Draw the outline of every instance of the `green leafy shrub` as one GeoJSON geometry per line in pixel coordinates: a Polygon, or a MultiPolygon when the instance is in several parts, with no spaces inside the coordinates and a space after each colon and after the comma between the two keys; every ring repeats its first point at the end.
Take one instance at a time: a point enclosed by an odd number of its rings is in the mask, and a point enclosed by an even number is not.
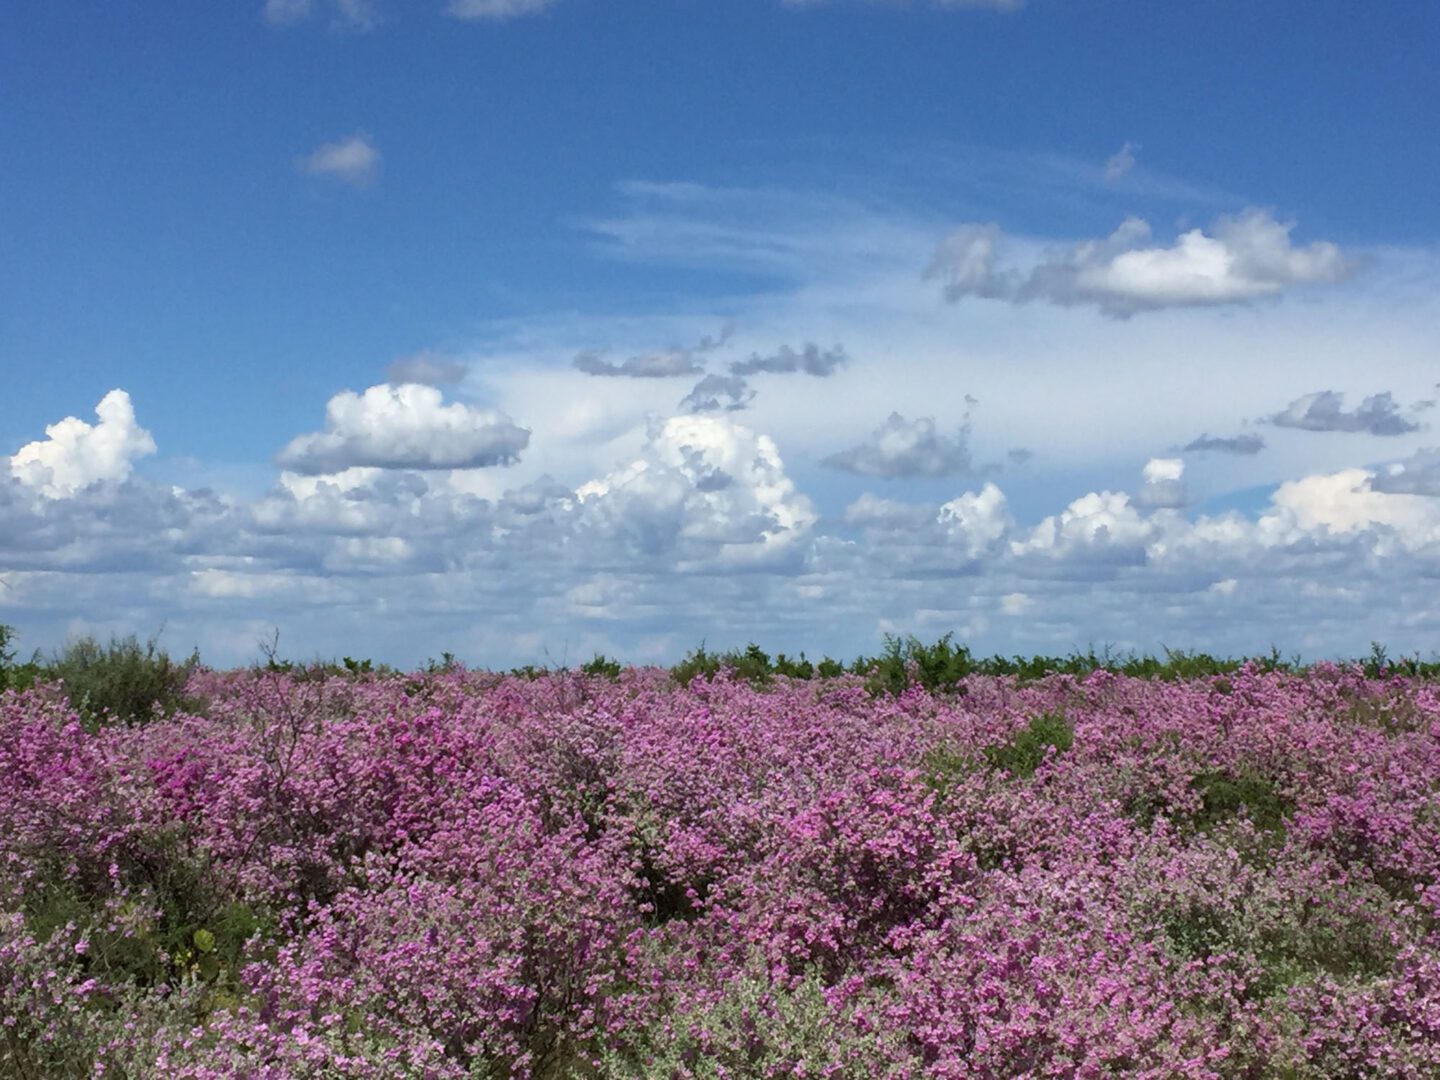
{"type": "Polygon", "coordinates": [[[623,670],[623,666],[619,661],[607,657],[597,652],[591,660],[580,667],[582,674],[617,679],[623,670]]]}
{"type": "Polygon", "coordinates": [[[967,646],[954,644],[953,634],[946,634],[932,645],[926,645],[914,636],[903,638],[892,635],[886,635],[884,652],[876,658],[858,658],[852,666],[852,671],[867,678],[867,689],[874,695],[899,695],[914,684],[933,692],[954,689],[961,680],[976,671],[975,660],[967,646]]]}
{"type": "Polygon", "coordinates": [[[828,1002],[823,982],[813,974],[791,988],[779,985],[758,969],[729,983],[709,1002],[698,996],[625,1045],[603,1049],[597,1075],[605,1080],[668,1080],[681,1076],[704,1080],[756,1077],[897,1077],[905,1074],[902,1036],[897,1033],[857,1022],[857,1006],[835,1007],[828,1002]]]}
{"type": "Polygon", "coordinates": [[[39,678],[41,670],[38,653],[29,661],[24,663],[16,663],[15,652],[12,646],[17,635],[13,627],[0,623],[0,692],[7,690],[23,690],[30,686],[39,678]]]}
{"type": "Polygon", "coordinates": [[[958,783],[976,771],[980,764],[977,755],[944,743],[932,749],[922,758],[922,774],[924,782],[936,795],[937,802],[943,805],[949,794],[958,783]]]}
{"type": "Polygon", "coordinates": [[[46,665],[45,676],[62,681],[72,706],[93,724],[108,722],[142,723],[153,718],[157,708],[167,714],[187,707],[184,689],[192,671],[200,664],[197,652],[181,663],[174,662],[153,637],[142,645],[133,634],[125,638],[112,637],[106,646],[90,635],[73,640],[46,665]]]}
{"type": "Polygon", "coordinates": [[[1201,832],[1208,832],[1242,814],[1246,815],[1257,829],[1269,833],[1284,833],[1286,820],[1294,810],[1293,803],[1279,794],[1272,782],[1257,774],[1249,772],[1234,775],[1223,772],[1207,772],[1196,777],[1191,784],[1202,800],[1202,807],[1190,823],[1201,832]]]}
{"type": "Polygon", "coordinates": [[[1009,742],[985,748],[984,755],[987,763],[996,770],[1009,772],[1017,778],[1030,778],[1043,762],[1048,751],[1053,750],[1058,754],[1069,750],[1073,744],[1073,730],[1064,716],[1058,713],[1045,713],[1031,719],[1026,729],[1018,733],[1009,742]]]}

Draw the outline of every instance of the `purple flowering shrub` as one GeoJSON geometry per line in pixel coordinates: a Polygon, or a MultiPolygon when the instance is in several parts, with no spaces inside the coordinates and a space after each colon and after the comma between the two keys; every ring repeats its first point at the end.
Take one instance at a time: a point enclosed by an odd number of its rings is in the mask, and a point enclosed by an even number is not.
{"type": "Polygon", "coordinates": [[[1033,1077],[1278,1078],[1440,1075],[1440,695],[1431,683],[1321,666],[1159,683],[1102,673],[1021,683],[1007,677],[967,676],[950,692],[872,696],[859,676],[752,685],[720,675],[679,687],[660,670],[520,679],[448,669],[410,675],[319,678],[303,671],[193,672],[185,696],[195,708],[136,726],[87,726],[53,686],[0,695],[0,1075],[37,1078],[83,1076],[446,1078],[1033,1077]]]}

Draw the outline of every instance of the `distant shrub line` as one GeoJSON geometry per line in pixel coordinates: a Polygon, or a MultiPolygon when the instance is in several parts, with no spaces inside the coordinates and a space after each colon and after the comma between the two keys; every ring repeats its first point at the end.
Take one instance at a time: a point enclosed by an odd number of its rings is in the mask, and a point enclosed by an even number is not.
{"type": "MultiPolygon", "coordinates": [[[[1303,674],[1315,665],[1282,656],[1278,649],[1257,657],[1219,657],[1206,652],[1165,649],[1162,655],[1089,649],[1062,655],[978,656],[948,633],[930,645],[913,636],[886,635],[881,652],[846,663],[826,656],[814,662],[805,655],[769,654],[752,642],[742,649],[711,651],[702,643],[668,670],[675,683],[686,688],[697,678],[711,680],[723,675],[762,688],[778,679],[805,680],[858,676],[872,696],[898,695],[915,686],[932,693],[963,692],[963,681],[973,676],[1001,676],[1027,683],[1058,674],[1081,678],[1100,672],[1147,680],[1174,681],[1213,678],[1223,693],[1227,678],[1242,670],[1303,674]]],[[[198,650],[182,661],[174,661],[154,637],[142,642],[134,635],[114,637],[104,644],[92,636],[76,638],[47,658],[37,652],[27,661],[16,660],[16,630],[0,623],[0,690],[22,690],[38,683],[62,682],[68,699],[87,723],[137,723],[193,705],[184,696],[189,675],[202,665],[198,650]]],[[[261,646],[264,657],[257,668],[303,680],[386,678],[400,673],[395,667],[368,659],[294,661],[279,657],[274,642],[261,646]]],[[[1368,656],[1341,664],[1361,670],[1369,679],[1392,676],[1440,681],[1440,659],[1423,660],[1416,656],[1393,658],[1377,643],[1368,656]]],[[[627,668],[620,660],[599,654],[572,669],[582,675],[617,680],[627,668]]],[[[572,670],[568,667],[527,665],[510,669],[508,675],[535,680],[572,670]]],[[[422,667],[428,675],[466,667],[448,651],[422,667]]]]}

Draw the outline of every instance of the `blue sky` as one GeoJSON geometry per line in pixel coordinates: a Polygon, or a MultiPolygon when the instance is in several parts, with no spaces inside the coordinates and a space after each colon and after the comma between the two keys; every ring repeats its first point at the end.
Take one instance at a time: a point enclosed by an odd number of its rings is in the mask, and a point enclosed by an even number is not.
{"type": "Polygon", "coordinates": [[[1399,649],[1433,649],[1440,485],[1432,426],[1440,300],[1439,10],[1431,3],[1305,4],[751,2],[273,0],[229,5],[21,3],[0,13],[0,366],[7,376],[0,453],[12,455],[0,512],[0,618],[47,648],[73,632],[166,628],[226,662],[246,659],[260,630],[278,625],[297,651],[359,651],[408,664],[445,649],[497,663],[603,649],[639,659],[675,656],[700,639],[855,652],[888,631],[959,632],[983,648],[1066,648],[1090,643],[1354,651],[1378,635],[1399,649]]]}

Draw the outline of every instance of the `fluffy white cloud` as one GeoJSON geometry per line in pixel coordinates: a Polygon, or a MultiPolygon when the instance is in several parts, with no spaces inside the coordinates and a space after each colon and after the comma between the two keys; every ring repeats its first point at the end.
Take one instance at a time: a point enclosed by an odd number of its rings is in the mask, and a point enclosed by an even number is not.
{"type": "Polygon", "coordinates": [[[1012,552],[1018,556],[1042,556],[1048,559],[1083,564],[1093,559],[1102,562],[1143,562],[1146,544],[1156,533],[1156,522],[1141,515],[1127,494],[1105,491],[1089,493],[1071,502],[1060,514],[1046,517],[1026,536],[1011,543],[1012,552]]]}
{"type": "Polygon", "coordinates": [[[787,476],[773,440],[718,416],[673,417],[653,429],[640,458],[576,490],[583,525],[621,539],[647,557],[675,552],[686,567],[710,560],[742,567],[774,562],[794,553],[818,519],[813,507],[787,476]]]}
{"type": "Polygon", "coordinates": [[[445,404],[438,388],[416,384],[370,386],[362,395],[348,390],[334,396],[327,405],[325,431],[295,437],[279,454],[277,460],[285,468],[304,474],[330,474],[354,468],[441,470],[466,469],[508,464],[516,460],[529,441],[529,433],[501,413],[474,409],[462,403],[445,404]]]}
{"type": "Polygon", "coordinates": [[[898,413],[892,413],[866,440],[855,446],[831,455],[823,463],[835,469],[866,476],[885,478],[950,476],[970,471],[971,465],[968,443],[969,427],[966,423],[951,437],[938,431],[934,417],[922,417],[910,422],[898,413]]]}
{"type": "MultiPolygon", "coordinates": [[[[1393,440],[1396,463],[1355,471],[1355,440],[1268,436],[1267,453],[1191,457],[1182,476],[1201,504],[1245,507],[1212,516],[1149,505],[1131,470],[1158,447],[1273,411],[1301,386],[1332,386],[1358,403],[1369,385],[1391,387],[1402,403],[1431,396],[1440,260],[1424,250],[1370,252],[1370,272],[1312,304],[1256,305],[1215,316],[1184,310],[1119,324],[1059,305],[941,304],[914,276],[934,248],[933,218],[880,213],[833,198],[667,186],[636,196],[638,214],[602,229],[614,255],[738,270],[724,303],[590,315],[561,312],[488,325],[464,360],[466,384],[497,410],[535,426],[521,461],[506,469],[452,469],[427,454],[337,454],[338,472],[284,473],[263,498],[228,497],[130,478],[53,498],[0,468],[0,620],[22,627],[26,649],[62,641],[74,612],[110,612],[99,633],[167,627],[166,641],[223,663],[248,661],[269,627],[280,625],[292,656],[365,654],[409,664],[448,649],[483,664],[574,661],[598,650],[635,659],[673,659],[703,639],[719,647],[747,642],[847,656],[874,650],[880,631],[959,632],[979,651],[1175,645],[1231,652],[1280,646],[1322,656],[1363,652],[1374,638],[1406,651],[1440,641],[1440,549],[1432,513],[1440,483],[1418,435],[1393,440]],[[856,358],[838,378],[792,379],[758,367],[743,430],[730,414],[679,419],[719,428],[670,427],[676,399],[694,380],[590,378],[568,367],[575,354],[604,342],[617,364],[666,341],[697,341],[720,313],[737,322],[736,352],[706,362],[718,373],[752,355],[774,360],[773,342],[842,341],[856,358]],[[856,480],[823,472],[819,463],[885,415],[962,417],[976,380],[984,379],[985,424],[969,436],[974,460],[999,460],[1017,442],[1037,451],[1022,473],[944,501],[961,489],[930,477],[855,498],[856,480]]],[[[1044,251],[999,232],[976,280],[1023,282],[1044,251]]],[[[319,433],[331,449],[365,439],[357,428],[319,433]]],[[[1094,161],[1068,169],[1106,199],[1094,161]]],[[[983,205],[984,190],[957,193],[983,205]]]]}
{"type": "Polygon", "coordinates": [[[155,452],[156,446],[150,433],[138,425],[130,397],[124,390],[114,389],[105,395],[95,409],[99,422],[93,425],[74,417],[68,417],[45,428],[47,439],[27,444],[9,459],[10,473],[23,483],[52,498],[68,497],[96,482],[122,481],[129,477],[135,459],[155,452]]]}
{"type": "Polygon", "coordinates": [[[1334,534],[1351,534],[1379,527],[1393,532],[1407,547],[1418,548],[1440,540],[1440,501],[1431,496],[1376,490],[1373,485],[1376,473],[1366,469],[1347,469],[1332,474],[1314,475],[1280,485],[1272,499],[1274,511],[1299,530],[1308,533],[1324,530],[1334,534]]]}
{"type": "Polygon", "coordinates": [[[1294,286],[1340,282],[1352,273],[1356,264],[1331,243],[1317,242],[1298,248],[1289,239],[1294,224],[1278,222],[1264,210],[1251,209],[1239,215],[1219,218],[1208,233],[1198,228],[1182,233],[1171,246],[1152,246],[1150,226],[1141,218],[1128,218],[1107,238],[1080,242],[1067,250],[1051,253],[1023,274],[1018,268],[1001,268],[999,260],[1003,236],[995,225],[963,225],[941,244],[928,273],[943,280],[945,295],[953,301],[969,296],[1004,299],[1016,302],[1041,301],[1064,306],[1092,305],[1111,316],[1123,318],[1145,311],[1173,307],[1225,305],[1278,297],[1294,286]]]}
{"type": "Polygon", "coordinates": [[[977,558],[988,552],[996,550],[1014,527],[1005,495],[994,483],[987,483],[979,493],[968,492],[942,505],[935,517],[948,541],[960,544],[968,558],[977,558]]]}
{"type": "Polygon", "coordinates": [[[381,155],[369,135],[361,132],[334,142],[324,143],[311,153],[297,159],[297,168],[310,175],[331,178],[352,186],[360,187],[371,183],[378,174],[381,162],[381,155]]]}
{"type": "Polygon", "coordinates": [[[1156,458],[1148,461],[1142,471],[1143,485],[1136,495],[1136,504],[1149,508],[1180,508],[1188,503],[1188,494],[1183,478],[1185,467],[1184,460],[1176,458],[1156,458]]]}

